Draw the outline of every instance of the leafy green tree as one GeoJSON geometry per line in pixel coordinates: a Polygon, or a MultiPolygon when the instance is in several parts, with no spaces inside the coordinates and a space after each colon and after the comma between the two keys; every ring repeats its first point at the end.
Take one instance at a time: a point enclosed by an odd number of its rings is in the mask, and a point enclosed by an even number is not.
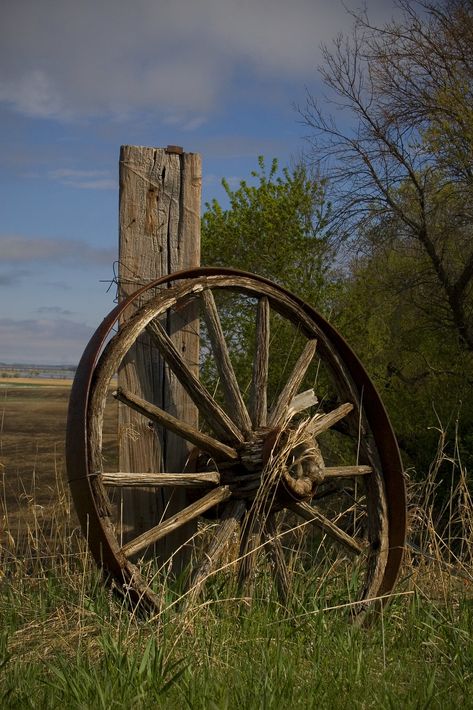
{"type": "MultiPolygon", "coordinates": [[[[278,160],[273,160],[268,170],[262,157],[258,158],[259,169],[251,173],[251,183],[243,179],[236,189],[232,189],[226,179],[222,181],[230,204],[225,209],[215,200],[206,206],[202,222],[202,261],[204,265],[231,267],[255,273],[275,281],[321,309],[326,309],[330,301],[330,290],[334,288],[333,271],[334,246],[330,231],[327,227],[330,209],[325,199],[325,182],[314,177],[304,165],[278,170],[278,160]]],[[[242,393],[248,393],[254,353],[255,304],[248,304],[246,299],[234,301],[222,295],[217,304],[242,393]]],[[[275,393],[295,361],[300,334],[277,314],[271,314],[271,364],[269,376],[269,396],[275,393]]],[[[217,393],[218,375],[209,358],[202,357],[206,383],[217,393]]],[[[205,342],[205,324],[201,323],[201,333],[205,342]]]]}
{"type": "Polygon", "coordinates": [[[284,168],[279,175],[277,159],[273,160],[268,171],[261,155],[258,159],[259,170],[251,173],[255,185],[242,180],[237,189],[232,189],[226,179],[222,180],[229,202],[229,207],[225,209],[215,200],[206,206],[202,222],[202,259],[204,264],[232,267],[253,272],[273,280],[319,306],[327,301],[327,285],[330,280],[332,266],[333,248],[330,231],[327,227],[330,208],[325,199],[325,181],[314,178],[302,164],[292,169],[284,168]]]}
{"type": "Polygon", "coordinates": [[[431,320],[430,285],[422,283],[423,270],[418,255],[392,249],[356,259],[351,266],[351,276],[339,287],[338,302],[334,303],[333,320],[352,346],[372,376],[388,410],[402,450],[406,466],[413,466],[419,473],[426,472],[435,456],[440,427],[449,432],[449,453],[453,454],[456,444],[469,471],[473,462],[473,407],[470,395],[473,385],[472,354],[431,320]]]}

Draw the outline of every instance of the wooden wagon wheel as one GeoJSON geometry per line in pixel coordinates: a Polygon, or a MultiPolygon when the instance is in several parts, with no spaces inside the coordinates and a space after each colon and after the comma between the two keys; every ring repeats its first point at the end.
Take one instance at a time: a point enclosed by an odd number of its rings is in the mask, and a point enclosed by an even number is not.
{"type": "Polygon", "coordinates": [[[256,583],[259,560],[269,558],[274,584],[284,599],[298,578],[320,562],[357,580],[356,609],[365,609],[369,600],[391,592],[399,571],[405,536],[405,491],[399,452],[386,412],[365,370],[339,334],[307,304],[267,279],[229,269],[202,268],[178,273],[151,283],[115,308],[95,333],[83,355],[74,382],[69,409],[66,454],[69,481],[78,516],[96,562],[133,601],[158,610],[159,595],[145,572],[144,553],[164,540],[173,531],[200,516],[211,516],[212,530],[202,551],[196,546],[187,595],[188,600],[205,591],[205,581],[224,560],[226,568],[232,568],[245,594],[256,583]],[[120,363],[143,331],[148,333],[153,344],[199,410],[199,426],[190,426],[128,390],[120,389],[113,394],[120,402],[143,415],[154,426],[166,428],[184,438],[192,446],[191,465],[184,471],[140,473],[109,470],[104,462],[102,435],[104,410],[120,363]],[[131,540],[121,542],[119,515],[114,512],[113,497],[117,490],[139,485],[186,491],[187,499],[181,510],[131,540]],[[203,376],[198,380],[161,326],[169,310],[175,314],[189,306],[200,309],[203,376]],[[122,312],[145,295],[148,299],[110,339],[110,335],[122,312]]]}

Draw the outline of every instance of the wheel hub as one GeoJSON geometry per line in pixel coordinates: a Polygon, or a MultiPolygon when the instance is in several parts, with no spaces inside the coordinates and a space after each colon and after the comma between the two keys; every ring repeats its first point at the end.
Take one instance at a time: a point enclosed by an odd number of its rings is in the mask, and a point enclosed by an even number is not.
{"type": "Polygon", "coordinates": [[[226,463],[221,466],[222,483],[230,486],[235,497],[253,500],[260,495],[272,501],[273,507],[284,507],[289,500],[308,500],[312,498],[318,485],[323,481],[325,464],[319,447],[314,437],[296,438],[295,432],[290,429],[283,430],[279,428],[274,430],[262,429],[254,433],[251,440],[241,445],[238,450],[239,458],[237,462],[226,463]]]}

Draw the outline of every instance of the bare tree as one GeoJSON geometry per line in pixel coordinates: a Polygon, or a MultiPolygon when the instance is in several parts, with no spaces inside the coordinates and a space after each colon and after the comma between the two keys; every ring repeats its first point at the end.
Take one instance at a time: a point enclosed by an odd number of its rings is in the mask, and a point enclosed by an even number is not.
{"type": "Polygon", "coordinates": [[[431,293],[442,301],[436,317],[444,318],[455,331],[462,345],[473,351],[473,0],[445,0],[437,3],[400,0],[401,17],[381,27],[373,26],[365,13],[354,14],[354,30],[350,38],[339,36],[331,48],[324,48],[324,64],[320,71],[328,93],[323,105],[310,94],[302,113],[304,121],[311,129],[310,139],[314,158],[325,163],[332,191],[333,212],[337,227],[350,241],[374,249],[393,247],[407,249],[419,259],[420,269],[428,271],[431,293]]]}

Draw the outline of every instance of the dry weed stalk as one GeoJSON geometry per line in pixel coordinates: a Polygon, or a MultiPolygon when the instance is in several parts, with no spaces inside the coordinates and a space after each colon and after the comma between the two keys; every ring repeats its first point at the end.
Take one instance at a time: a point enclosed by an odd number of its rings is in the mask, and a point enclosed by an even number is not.
{"type": "Polygon", "coordinates": [[[469,488],[467,471],[462,464],[456,436],[453,457],[447,454],[447,432],[440,426],[438,443],[436,455],[424,480],[417,482],[410,480],[408,486],[410,519],[408,545],[405,565],[413,585],[427,595],[441,596],[445,602],[453,594],[471,594],[473,590],[473,499],[469,488]],[[448,496],[441,495],[448,485],[448,496]]]}

